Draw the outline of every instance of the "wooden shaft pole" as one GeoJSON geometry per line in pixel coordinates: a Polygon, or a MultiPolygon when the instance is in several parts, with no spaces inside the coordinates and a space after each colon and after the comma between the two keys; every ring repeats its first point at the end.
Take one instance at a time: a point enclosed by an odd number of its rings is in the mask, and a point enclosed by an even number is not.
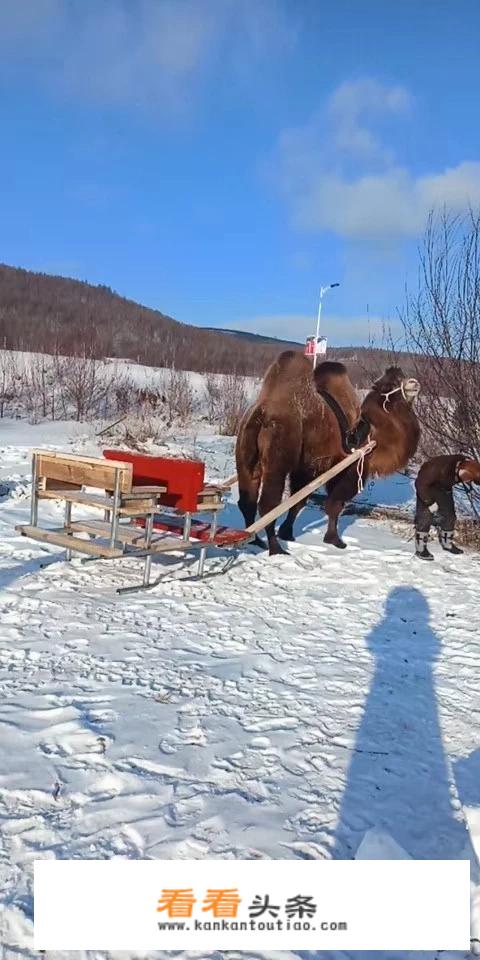
{"type": "Polygon", "coordinates": [[[238,478],[236,473],[235,473],[219,483],[218,486],[221,489],[228,489],[232,487],[236,483],[238,478]]]}
{"type": "Polygon", "coordinates": [[[343,471],[358,460],[372,451],[376,445],[375,441],[371,441],[348,456],[305,486],[300,490],[279,504],[248,527],[245,532],[249,534],[254,534],[262,530],[297,503],[306,498],[317,489],[335,476],[343,471]]]}

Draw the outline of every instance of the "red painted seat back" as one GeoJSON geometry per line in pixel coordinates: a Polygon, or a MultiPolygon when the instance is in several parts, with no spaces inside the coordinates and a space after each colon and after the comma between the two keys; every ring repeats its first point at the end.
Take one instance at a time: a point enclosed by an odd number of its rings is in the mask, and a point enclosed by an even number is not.
{"type": "Polygon", "coordinates": [[[132,463],[133,469],[132,483],[136,486],[162,485],[167,487],[167,492],[159,496],[159,502],[166,506],[174,507],[186,512],[196,512],[198,505],[198,495],[204,487],[205,464],[199,461],[150,456],[115,450],[103,450],[105,458],[132,463]]]}

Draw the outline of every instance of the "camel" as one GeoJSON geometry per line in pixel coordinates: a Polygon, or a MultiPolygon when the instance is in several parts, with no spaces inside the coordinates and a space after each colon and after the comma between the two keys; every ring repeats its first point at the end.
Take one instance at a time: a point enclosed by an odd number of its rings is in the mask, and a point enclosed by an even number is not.
{"type": "MultiPolygon", "coordinates": [[[[345,456],[344,433],[352,429],[359,419],[360,404],[343,364],[327,362],[320,365],[313,378],[311,361],[298,352],[289,350],[281,354],[266,372],[258,400],[245,414],[240,424],[236,446],[237,471],[239,484],[239,506],[247,527],[254,521],[258,507],[261,516],[281,502],[287,476],[292,494],[345,456]],[[332,397],[344,415],[343,427],[322,392],[332,397]]],[[[304,503],[292,507],[278,532],[282,540],[293,540],[293,522],[304,503]]],[[[275,532],[275,524],[270,524],[266,529],[270,554],[285,553],[275,532]]],[[[254,542],[257,546],[266,546],[258,536],[254,542]]]]}
{"type": "MultiPolygon", "coordinates": [[[[360,403],[343,364],[327,361],[319,365],[313,375],[310,361],[297,351],[284,351],[267,370],[258,399],[242,418],[237,438],[236,455],[239,489],[239,506],[247,527],[254,521],[258,507],[260,517],[280,503],[288,476],[291,493],[297,492],[311,480],[344,458],[348,450],[361,442],[361,435],[371,433],[378,445],[366,470],[384,475],[404,466],[418,444],[418,425],[407,391],[418,393],[413,381],[406,381],[400,368],[390,368],[372,388],[360,410],[360,403]]],[[[337,533],[338,518],[347,500],[354,496],[358,488],[357,466],[355,465],[329,485],[326,509],[329,521],[324,541],[339,547],[346,546],[337,533]]],[[[274,522],[265,527],[270,555],[286,552],[278,540],[294,541],[293,524],[305,500],[290,509],[277,534],[274,522]]],[[[265,547],[264,542],[256,536],[255,545],[265,547]]]]}

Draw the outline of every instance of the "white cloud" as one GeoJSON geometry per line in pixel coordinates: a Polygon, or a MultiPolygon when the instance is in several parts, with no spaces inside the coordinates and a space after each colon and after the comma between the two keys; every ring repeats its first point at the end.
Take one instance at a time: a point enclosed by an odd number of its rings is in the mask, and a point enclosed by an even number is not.
{"type": "Polygon", "coordinates": [[[442,172],[415,178],[402,168],[393,168],[382,174],[368,175],[349,181],[335,174],[322,173],[312,181],[307,192],[296,198],[295,220],[298,226],[310,230],[327,229],[339,235],[351,238],[386,238],[398,236],[415,236],[423,230],[429,213],[433,208],[445,205],[453,211],[457,212],[480,205],[480,163],[465,163],[442,172]]]}
{"type": "Polygon", "coordinates": [[[168,110],[184,109],[190,103],[205,72],[214,61],[221,64],[224,74],[241,62],[251,66],[280,52],[294,39],[295,32],[283,0],[261,0],[254,4],[241,0],[91,0],[76,4],[66,0],[4,0],[0,5],[0,66],[12,69],[28,66],[36,71],[41,82],[60,96],[75,96],[96,103],[168,110]]]}
{"type": "Polygon", "coordinates": [[[399,86],[385,86],[373,80],[362,80],[355,83],[346,83],[336,89],[322,111],[316,113],[304,127],[282,132],[276,153],[276,178],[290,206],[295,226],[307,230],[329,230],[346,238],[363,238],[379,241],[418,235],[423,230],[430,209],[445,205],[455,213],[480,204],[480,163],[464,161],[453,167],[416,176],[399,163],[377,132],[377,125],[381,118],[397,118],[409,111],[413,101],[407,90],[399,86]]]}
{"type": "Polygon", "coordinates": [[[332,125],[335,146],[338,152],[364,159],[378,160],[389,159],[390,155],[368,124],[384,116],[401,114],[408,111],[412,103],[412,97],[406,89],[400,85],[388,87],[371,78],[365,78],[355,82],[345,82],[334,91],[327,106],[327,115],[332,125]]]}

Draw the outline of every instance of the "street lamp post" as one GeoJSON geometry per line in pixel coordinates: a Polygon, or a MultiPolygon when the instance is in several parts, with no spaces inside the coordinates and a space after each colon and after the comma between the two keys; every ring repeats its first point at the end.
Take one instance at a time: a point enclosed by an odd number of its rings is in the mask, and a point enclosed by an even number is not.
{"type": "Polygon", "coordinates": [[[330,284],[324,287],[321,287],[320,292],[319,306],[318,308],[317,321],[315,341],[315,348],[313,358],[313,369],[315,369],[317,361],[317,347],[319,336],[320,325],[322,306],[323,296],[328,290],[339,286],[341,284],[337,283],[330,284]]]}

